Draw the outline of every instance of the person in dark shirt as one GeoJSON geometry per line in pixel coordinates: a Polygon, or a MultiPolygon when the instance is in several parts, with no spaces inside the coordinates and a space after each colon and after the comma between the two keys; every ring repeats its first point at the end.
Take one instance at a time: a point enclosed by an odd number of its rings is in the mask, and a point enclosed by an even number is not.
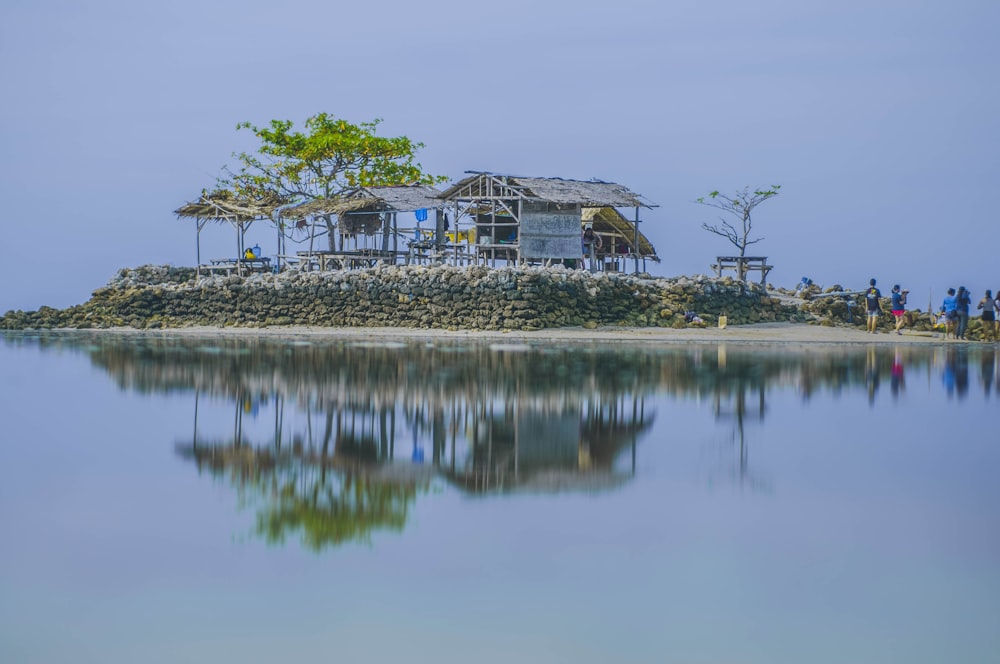
{"type": "Polygon", "coordinates": [[[879,316],[881,312],[881,306],[880,301],[881,295],[880,291],[876,286],[876,279],[872,278],[870,281],[870,287],[864,292],[867,311],[867,331],[870,333],[875,333],[877,328],[879,316]]]}
{"type": "Polygon", "coordinates": [[[896,320],[895,330],[897,335],[901,335],[901,328],[904,322],[905,316],[905,307],[908,290],[902,290],[899,284],[893,286],[891,294],[891,311],[896,320]]]}
{"type": "Polygon", "coordinates": [[[971,297],[969,291],[962,286],[958,290],[956,297],[956,309],[957,319],[956,338],[964,340],[967,329],[969,317],[969,308],[971,304],[971,297]]]}
{"type": "Polygon", "coordinates": [[[591,224],[587,224],[582,236],[582,247],[584,260],[589,258],[590,266],[590,271],[594,273],[596,266],[596,256],[598,251],[602,248],[603,244],[601,236],[595,233],[591,224]]]}

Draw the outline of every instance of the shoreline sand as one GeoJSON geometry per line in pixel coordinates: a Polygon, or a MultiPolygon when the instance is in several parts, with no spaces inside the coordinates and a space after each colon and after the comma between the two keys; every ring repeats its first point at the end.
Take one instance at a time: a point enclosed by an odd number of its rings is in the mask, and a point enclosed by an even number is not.
{"type": "Polygon", "coordinates": [[[762,345],[814,344],[895,345],[981,345],[982,342],[946,340],[941,333],[905,331],[899,336],[895,332],[870,334],[862,330],[797,323],[778,322],[730,326],[724,329],[712,328],[659,328],[603,327],[588,329],[579,327],[546,329],[537,331],[487,331],[410,328],[313,327],[303,326],[254,328],[250,327],[195,327],[151,329],[118,328],[96,329],[67,329],[23,331],[33,333],[88,333],[157,336],[233,336],[302,339],[366,339],[374,341],[413,339],[458,340],[501,340],[573,342],[684,344],[716,343],[720,342],[762,345]]]}

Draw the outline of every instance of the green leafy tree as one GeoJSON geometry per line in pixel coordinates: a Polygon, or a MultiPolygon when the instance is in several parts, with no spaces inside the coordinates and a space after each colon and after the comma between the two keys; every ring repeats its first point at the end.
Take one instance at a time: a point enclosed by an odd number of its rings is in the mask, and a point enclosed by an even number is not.
{"type": "Polygon", "coordinates": [[[706,197],[697,198],[697,203],[718,209],[738,219],[736,225],[724,216],[720,216],[721,225],[703,223],[702,228],[712,233],[727,238],[739,251],[739,256],[745,256],[746,247],[764,239],[763,237],[751,238],[752,226],[752,214],[759,205],[778,195],[781,185],[773,185],[768,189],[758,189],[752,190],[748,187],[739,190],[731,197],[714,190],[706,197]]]}
{"type": "MultiPolygon", "coordinates": [[[[357,187],[409,184],[434,184],[446,178],[427,174],[415,159],[416,153],[425,146],[404,136],[386,137],[375,134],[382,119],[354,124],[325,113],[320,113],[306,119],[303,131],[297,131],[290,120],[273,120],[262,128],[247,122],[237,124],[237,130],[250,130],[261,143],[255,152],[242,152],[233,155],[240,165],[237,171],[226,170],[219,184],[242,198],[254,200],[279,199],[288,201],[335,197],[357,187]]],[[[326,217],[328,229],[332,231],[332,218],[326,217]]]]}

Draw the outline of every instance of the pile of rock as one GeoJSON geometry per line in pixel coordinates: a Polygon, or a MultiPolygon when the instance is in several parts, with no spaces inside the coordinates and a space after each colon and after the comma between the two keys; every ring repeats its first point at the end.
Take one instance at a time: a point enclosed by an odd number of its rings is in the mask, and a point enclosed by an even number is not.
{"type": "Polygon", "coordinates": [[[686,312],[694,312],[710,326],[724,313],[731,324],[804,319],[797,309],[769,296],[760,286],[727,278],[717,279],[702,276],[665,279],[615,273],[592,273],[560,267],[485,268],[442,266],[384,266],[363,270],[222,276],[195,278],[193,269],[152,266],[120,271],[105,287],[95,291],[89,302],[63,310],[44,307],[35,312],[11,311],[0,318],[0,329],[133,327],[138,328],[201,326],[329,326],[433,328],[483,330],[530,330],[572,326],[595,327],[604,325],[687,327],[686,312]]]}

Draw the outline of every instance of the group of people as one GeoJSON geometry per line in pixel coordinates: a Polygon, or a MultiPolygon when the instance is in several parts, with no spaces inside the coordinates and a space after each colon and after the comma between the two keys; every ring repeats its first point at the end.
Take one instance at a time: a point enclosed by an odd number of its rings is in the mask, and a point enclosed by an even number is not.
{"type": "MultiPolygon", "coordinates": [[[[946,333],[944,338],[966,339],[972,301],[972,294],[964,286],[957,289],[949,288],[943,302],[939,315],[944,319],[946,333]]],[[[977,309],[981,311],[981,319],[983,326],[983,338],[994,341],[1000,338],[1000,290],[994,298],[992,290],[986,290],[984,296],[977,305],[977,309]]],[[[867,332],[876,333],[879,317],[881,313],[881,293],[876,284],[876,279],[872,278],[869,287],[864,293],[867,311],[867,332]]],[[[895,319],[895,334],[902,334],[901,329],[905,321],[905,309],[908,290],[902,289],[898,284],[893,286],[890,297],[890,310],[895,319]]]]}
{"type": "MultiPolygon", "coordinates": [[[[881,313],[881,293],[876,284],[876,279],[872,278],[868,289],[864,292],[867,314],[867,331],[872,334],[877,331],[878,320],[881,313]]],[[[905,306],[909,289],[901,289],[900,285],[896,284],[892,288],[890,300],[890,309],[896,321],[895,326],[896,335],[902,335],[901,329],[905,320],[905,306]]]]}
{"type": "MultiPolygon", "coordinates": [[[[972,299],[971,293],[964,287],[960,287],[957,291],[953,288],[949,288],[942,304],[941,313],[945,320],[946,332],[946,338],[950,335],[957,339],[965,340],[968,324],[972,299]]],[[[997,314],[1000,310],[1000,290],[995,298],[992,290],[986,290],[984,296],[977,305],[977,309],[981,311],[981,318],[984,338],[994,341],[1000,337],[1000,325],[997,314]]]]}

